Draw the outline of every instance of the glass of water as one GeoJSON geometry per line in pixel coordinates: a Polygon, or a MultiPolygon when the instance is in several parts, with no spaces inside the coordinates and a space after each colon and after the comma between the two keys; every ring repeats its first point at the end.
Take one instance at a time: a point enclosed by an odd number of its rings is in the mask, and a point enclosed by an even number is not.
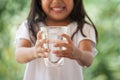
{"type": "Polygon", "coordinates": [[[53,50],[61,50],[65,48],[59,47],[54,47],[54,41],[52,40],[58,40],[56,39],[62,40],[66,40],[64,38],[60,36],[60,34],[65,33],[65,34],[69,34],[69,28],[67,27],[61,26],[63,27],[57,27],[53,26],[55,27],[40,27],[40,29],[42,32],[42,38],[44,39],[48,39],[51,41],[47,44],[44,44],[44,48],[49,48],[50,50],[49,54],[48,52],[47,55],[48,53],[48,58],[44,58],[44,59],[46,66],[59,66],[64,64],[64,58],[58,57],[53,53],[53,50]]]}

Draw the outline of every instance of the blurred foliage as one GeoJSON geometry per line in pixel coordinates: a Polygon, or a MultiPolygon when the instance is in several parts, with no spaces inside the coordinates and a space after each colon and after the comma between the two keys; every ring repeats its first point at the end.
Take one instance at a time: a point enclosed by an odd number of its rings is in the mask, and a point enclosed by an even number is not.
{"type": "Polygon", "coordinates": [[[19,25],[20,21],[22,22],[25,18],[25,17],[28,12],[27,8],[29,3],[29,1],[25,0],[0,0],[0,80],[21,80],[23,76],[24,70],[24,65],[22,65],[18,64],[15,60],[14,53],[14,39],[16,31],[17,26],[19,25]]]}
{"type": "Polygon", "coordinates": [[[95,0],[85,0],[86,9],[88,13],[94,22],[97,28],[99,35],[99,41],[97,47],[98,51],[98,55],[96,56],[92,66],[90,68],[84,69],[84,74],[88,76],[85,77],[85,80],[120,80],[120,61],[120,47],[119,43],[120,39],[120,32],[119,34],[120,28],[120,0],[99,0],[101,1],[95,0]]]}
{"type": "MultiPolygon", "coordinates": [[[[120,39],[120,15],[120,0],[84,0],[85,8],[88,14],[95,24],[97,28],[99,35],[99,41],[97,46],[98,52],[97,56],[96,56],[94,61],[90,68],[84,68],[84,76],[85,80],[120,80],[120,56],[120,47],[119,43],[120,39]]],[[[15,50],[14,45],[14,39],[16,31],[19,26],[26,18],[28,14],[29,10],[29,8],[30,0],[0,0],[0,80],[22,80],[24,72],[24,67],[25,65],[18,64],[15,60],[14,53],[15,50]]]]}

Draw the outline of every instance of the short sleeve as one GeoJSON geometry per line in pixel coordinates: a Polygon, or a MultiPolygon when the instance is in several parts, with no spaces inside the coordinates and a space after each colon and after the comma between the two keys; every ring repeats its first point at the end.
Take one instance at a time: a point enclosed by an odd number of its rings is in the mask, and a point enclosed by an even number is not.
{"type": "Polygon", "coordinates": [[[29,32],[27,25],[27,21],[24,21],[20,26],[17,31],[16,33],[15,42],[16,44],[17,40],[18,40],[22,38],[26,39],[30,41],[29,32]]]}
{"type": "Polygon", "coordinates": [[[84,33],[85,37],[82,35],[80,31],[78,32],[76,36],[77,40],[76,41],[78,46],[80,42],[81,41],[87,39],[92,41],[92,46],[93,48],[92,49],[95,56],[98,52],[96,48],[96,37],[95,30],[92,26],[88,24],[84,24],[83,31],[83,35],[84,33]]]}
{"type": "Polygon", "coordinates": [[[83,33],[84,33],[86,37],[82,37],[81,40],[85,39],[89,39],[90,40],[96,44],[96,38],[95,29],[91,26],[87,24],[85,24],[83,28],[83,33]]]}

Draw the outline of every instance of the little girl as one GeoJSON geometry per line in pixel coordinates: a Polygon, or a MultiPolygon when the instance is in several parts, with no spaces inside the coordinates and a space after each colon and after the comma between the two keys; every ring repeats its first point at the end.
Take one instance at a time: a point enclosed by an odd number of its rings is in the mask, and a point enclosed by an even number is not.
{"type": "Polygon", "coordinates": [[[27,63],[26,69],[25,71],[24,80],[83,80],[82,67],[86,66],[87,67],[88,67],[92,64],[94,56],[96,55],[96,48],[97,32],[95,27],[92,22],[87,15],[84,8],[82,0],[32,0],[31,5],[31,7],[29,15],[26,21],[23,22],[19,28],[16,35],[16,50],[15,54],[16,60],[20,63],[27,63]],[[71,35],[63,34],[65,33],[59,35],[65,38],[67,42],[62,41],[64,40],[57,41],[54,43],[54,47],[65,47],[65,49],[63,50],[55,50],[53,51],[56,56],[64,58],[64,63],[61,67],[56,66],[52,67],[46,67],[45,63],[44,58],[47,58],[49,56],[47,54],[43,54],[47,52],[49,55],[49,50],[41,46],[46,43],[50,41],[42,38],[42,31],[40,31],[40,27],[51,27],[53,26],[61,27],[65,26],[69,28],[70,32],[71,35]],[[86,17],[90,20],[91,24],[86,21],[85,19],[86,17]]]}

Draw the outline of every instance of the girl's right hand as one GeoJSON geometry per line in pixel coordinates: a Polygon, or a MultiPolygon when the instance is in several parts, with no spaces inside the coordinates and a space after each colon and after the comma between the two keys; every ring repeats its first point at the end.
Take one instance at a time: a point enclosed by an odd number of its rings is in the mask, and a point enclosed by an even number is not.
{"type": "Polygon", "coordinates": [[[48,41],[46,39],[42,39],[42,32],[40,30],[37,34],[37,39],[35,45],[34,49],[35,47],[34,51],[35,49],[34,53],[34,57],[37,58],[44,58],[48,57],[48,55],[44,53],[49,52],[49,49],[44,48],[43,45],[44,44],[48,41]]]}

